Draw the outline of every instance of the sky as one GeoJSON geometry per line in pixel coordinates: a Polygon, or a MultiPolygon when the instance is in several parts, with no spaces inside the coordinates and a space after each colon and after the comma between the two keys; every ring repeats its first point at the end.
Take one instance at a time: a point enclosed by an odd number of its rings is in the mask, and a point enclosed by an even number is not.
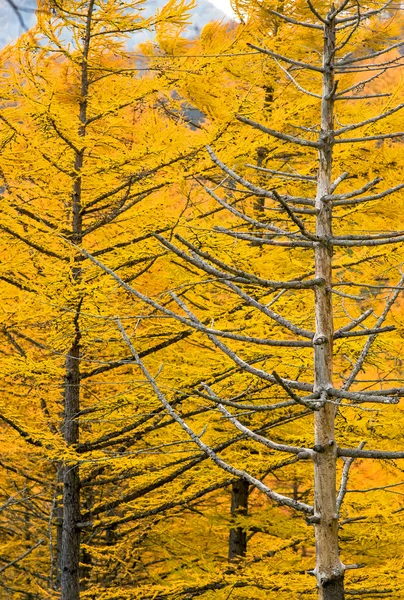
{"type": "MultiPolygon", "coordinates": [[[[8,0],[0,0],[0,48],[18,37],[24,30],[23,24],[19,21],[8,0]]],[[[11,0],[11,4],[13,4],[21,9],[20,17],[28,28],[32,26],[35,21],[34,13],[36,4],[36,0],[11,0]]],[[[235,17],[231,7],[230,0],[208,0],[213,6],[220,10],[226,15],[230,17],[235,17]]],[[[195,19],[207,20],[220,18],[220,14],[214,11],[213,7],[207,10],[201,6],[199,11],[196,9],[195,19]]],[[[146,3],[150,8],[156,4],[160,6],[164,4],[164,0],[146,0],[146,3]]],[[[205,4],[202,0],[201,4],[205,4]]]]}
{"type": "Polygon", "coordinates": [[[221,10],[227,15],[231,17],[235,16],[232,10],[231,5],[229,0],[210,0],[213,5],[214,5],[221,10]]]}

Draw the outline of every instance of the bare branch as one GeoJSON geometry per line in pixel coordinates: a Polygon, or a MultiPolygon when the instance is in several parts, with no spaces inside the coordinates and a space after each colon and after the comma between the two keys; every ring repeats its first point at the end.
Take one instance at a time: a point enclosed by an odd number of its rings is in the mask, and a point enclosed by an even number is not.
{"type": "Polygon", "coordinates": [[[392,45],[372,54],[369,54],[361,57],[353,58],[349,58],[349,60],[344,61],[344,65],[349,65],[367,60],[374,60],[374,58],[392,51],[393,50],[402,47],[404,44],[404,42],[399,42],[397,43],[392,45]]]}
{"type": "MultiPolygon", "coordinates": [[[[371,17],[381,13],[385,10],[392,4],[393,0],[388,0],[379,8],[374,10],[368,11],[368,12],[361,15],[360,18],[361,20],[365,20],[371,17]]],[[[335,20],[337,24],[345,23],[349,23],[353,21],[357,21],[358,17],[357,15],[350,17],[346,17],[339,19],[335,20]]]]}
{"type": "Polygon", "coordinates": [[[291,179],[296,179],[304,181],[313,182],[313,184],[317,180],[315,176],[306,176],[295,173],[289,173],[282,171],[273,170],[255,165],[250,164],[246,163],[245,167],[251,168],[255,170],[284,178],[291,179]]]}
{"type": "Polygon", "coordinates": [[[363,89],[364,86],[368,83],[374,80],[384,74],[387,70],[385,67],[382,71],[366,79],[360,81],[346,88],[338,93],[335,98],[337,100],[338,98],[343,96],[349,92],[354,90],[358,90],[363,89]]]}
{"type": "Polygon", "coordinates": [[[394,132],[396,133],[383,134],[363,137],[353,138],[348,138],[338,139],[334,141],[335,144],[354,143],[365,143],[365,142],[381,140],[386,139],[392,139],[404,136],[404,132],[394,132]]]}
{"type": "MultiPolygon", "coordinates": [[[[327,199],[332,199],[334,203],[339,200],[345,200],[362,194],[371,189],[383,180],[379,177],[377,177],[363,185],[362,187],[342,194],[331,194],[327,196],[327,199]]],[[[337,186],[333,187],[333,192],[336,187],[337,186]]],[[[349,176],[346,175],[345,179],[349,176]]]]}
{"type": "MultiPolygon", "coordinates": [[[[257,276],[235,268],[224,263],[217,258],[201,250],[177,234],[174,236],[194,253],[195,253],[201,257],[210,261],[222,268],[227,270],[237,276],[243,277],[251,282],[264,287],[268,287],[276,289],[305,289],[312,288],[316,285],[320,285],[324,283],[321,279],[312,279],[304,281],[303,278],[289,281],[281,282],[263,279],[257,276]]],[[[155,237],[160,240],[165,238],[161,238],[157,234],[155,237]]]]}
{"type": "Polygon", "coordinates": [[[323,24],[327,25],[329,24],[329,20],[328,18],[324,18],[317,10],[312,3],[311,0],[306,0],[309,7],[311,11],[323,24]]]}
{"type": "Polygon", "coordinates": [[[286,22],[304,27],[321,30],[322,26],[312,23],[297,20],[284,14],[285,13],[280,13],[267,7],[263,6],[262,8],[268,13],[285,21],[286,22]]]}
{"type": "Polygon", "coordinates": [[[372,314],[373,314],[373,309],[369,309],[350,323],[342,327],[335,331],[334,336],[334,340],[337,335],[338,335],[349,331],[361,323],[365,320],[372,314]]]}
{"type": "Polygon", "coordinates": [[[395,452],[393,451],[371,450],[363,450],[346,448],[342,448],[338,447],[337,452],[338,456],[344,457],[359,458],[365,458],[385,460],[387,459],[391,460],[400,459],[404,459],[404,451],[399,451],[395,452]]]}
{"type": "Polygon", "coordinates": [[[334,202],[334,206],[350,206],[372,201],[378,200],[399,191],[404,188],[404,183],[403,183],[382,192],[364,197],[351,200],[341,199],[343,200],[337,200],[334,202]]]}
{"type": "Polygon", "coordinates": [[[232,231],[222,227],[217,226],[213,228],[216,231],[230,236],[236,238],[267,245],[284,247],[293,248],[301,247],[302,248],[313,248],[314,246],[312,242],[308,241],[293,240],[289,241],[275,241],[264,237],[260,238],[256,235],[253,235],[245,233],[232,231]]]}
{"type": "Polygon", "coordinates": [[[169,414],[181,427],[198,447],[219,467],[234,476],[239,477],[247,481],[277,503],[307,514],[313,514],[313,507],[284,496],[273,491],[260,481],[243,471],[237,469],[221,459],[210,447],[205,444],[201,440],[174,410],[158,387],[154,379],[149,372],[138,356],[119,319],[116,319],[118,327],[126,344],[128,345],[137,364],[150,384],[153,390],[169,414]]]}
{"type": "MultiPolygon", "coordinates": [[[[370,350],[370,348],[376,338],[376,335],[370,335],[367,340],[363,349],[351,373],[347,380],[343,386],[343,390],[348,390],[354,382],[358,374],[362,368],[370,350]]],[[[381,327],[388,315],[393,305],[397,299],[404,283],[404,275],[399,282],[398,287],[390,297],[387,302],[385,308],[383,312],[377,321],[376,327],[381,327]]]]}
{"type": "Polygon", "coordinates": [[[288,70],[283,67],[277,59],[274,59],[279,68],[285,73],[287,77],[295,86],[299,91],[309,96],[319,99],[323,98],[322,97],[321,95],[311,92],[301,86],[288,70]]]}
{"type": "MultiPolygon", "coordinates": [[[[374,123],[380,120],[384,119],[401,110],[404,108],[404,103],[402,103],[381,114],[358,123],[347,126],[335,131],[333,135],[337,136],[341,135],[345,133],[370,124],[374,123]]],[[[400,134],[404,136],[404,133],[400,134]]],[[[397,134],[393,134],[396,136],[397,134]]]]}
{"type": "Polygon", "coordinates": [[[315,453],[314,451],[308,448],[300,448],[277,443],[255,433],[248,428],[241,424],[239,420],[230,413],[220,402],[217,406],[224,416],[243,433],[249,438],[273,450],[297,455],[305,458],[314,457],[315,453]]]}
{"type": "MultiPolygon", "coordinates": [[[[339,490],[336,503],[337,505],[337,511],[339,512],[342,506],[343,501],[347,491],[347,486],[349,474],[350,469],[353,462],[355,460],[354,457],[350,457],[344,460],[344,467],[342,472],[339,490]]],[[[364,446],[366,442],[361,442],[357,448],[361,450],[364,446]]]]}
{"type": "Polygon", "coordinates": [[[310,232],[306,229],[305,225],[301,219],[294,214],[292,210],[279,194],[273,189],[273,194],[275,198],[281,205],[284,209],[290,218],[297,226],[301,232],[304,237],[312,241],[316,242],[320,241],[318,237],[310,232]]]}
{"type": "Polygon", "coordinates": [[[318,400],[312,401],[299,397],[292,389],[283,378],[282,378],[273,370],[272,374],[276,381],[284,390],[295,402],[313,410],[319,410],[324,404],[323,400],[319,401],[318,400]]]}
{"type": "MultiPolygon", "coordinates": [[[[253,193],[257,195],[269,198],[273,200],[274,198],[273,192],[256,186],[243,178],[221,161],[215,154],[210,147],[207,147],[209,155],[214,163],[234,180],[253,193]]],[[[308,198],[283,195],[284,200],[293,204],[295,203],[314,207],[314,200],[308,198]]],[[[233,206],[229,205],[225,208],[237,210],[233,206]]],[[[220,202],[223,206],[224,200],[220,199],[220,202]]],[[[208,187],[209,193],[214,193],[208,187]]]]}
{"type": "MultiPolygon", "coordinates": [[[[239,211],[233,206],[229,204],[224,200],[214,193],[214,191],[208,187],[202,184],[206,192],[213,198],[222,206],[230,212],[244,221],[261,229],[263,229],[288,237],[296,237],[297,234],[291,233],[287,231],[281,229],[268,223],[263,223],[244,214],[239,211]]],[[[267,197],[274,198],[273,192],[269,193],[267,197]]]]}
{"type": "Polygon", "coordinates": [[[334,339],[341,339],[341,338],[345,339],[351,337],[355,337],[371,335],[377,335],[381,333],[385,333],[397,330],[395,326],[388,326],[384,327],[369,329],[365,329],[357,331],[348,331],[336,333],[334,336],[334,339]]]}
{"type": "Polygon", "coordinates": [[[333,193],[340,184],[341,183],[348,178],[349,178],[349,174],[348,172],[344,172],[331,184],[330,189],[330,193],[333,194],[333,193]]]}
{"type": "Polygon", "coordinates": [[[239,121],[249,125],[256,129],[268,134],[277,139],[291,143],[307,147],[319,148],[321,147],[321,143],[313,141],[307,140],[286,134],[268,128],[263,125],[251,120],[241,115],[236,115],[236,117],[239,121]]]}
{"type": "Polygon", "coordinates": [[[274,58],[288,63],[301,68],[315,71],[323,74],[323,70],[321,67],[317,67],[313,65],[299,61],[296,61],[290,58],[273,52],[267,49],[265,49],[250,43],[246,45],[260,52],[268,55],[274,58]]]}
{"type": "MultiPolygon", "coordinates": [[[[250,305],[259,310],[264,314],[279,324],[297,335],[308,338],[312,340],[314,336],[314,332],[299,327],[287,319],[276,313],[244,292],[240,288],[230,281],[224,281],[225,285],[231,289],[250,305]]],[[[309,346],[312,346],[311,342],[309,346]]]]}

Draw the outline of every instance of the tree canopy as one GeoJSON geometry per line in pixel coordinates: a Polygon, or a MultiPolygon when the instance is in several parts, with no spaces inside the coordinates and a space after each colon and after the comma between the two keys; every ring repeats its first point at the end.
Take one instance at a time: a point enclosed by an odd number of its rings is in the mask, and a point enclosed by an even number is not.
{"type": "Polygon", "coordinates": [[[0,596],[6,599],[131,600],[310,598],[341,600],[348,597],[401,599],[404,587],[402,575],[402,388],[403,192],[402,16],[393,3],[257,2],[235,1],[239,23],[210,23],[192,41],[183,34],[194,4],[173,0],[151,17],[143,14],[144,2],[50,0],[38,4],[36,26],[2,51],[0,129],[2,193],[0,210],[1,384],[0,411],[0,596]],[[127,41],[133,32],[153,29],[156,39],[129,51],[127,41]]]}

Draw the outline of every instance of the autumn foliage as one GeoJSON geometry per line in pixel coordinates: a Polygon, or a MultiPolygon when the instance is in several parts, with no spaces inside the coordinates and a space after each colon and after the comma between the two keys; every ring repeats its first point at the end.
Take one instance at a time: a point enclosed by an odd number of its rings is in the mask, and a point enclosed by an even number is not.
{"type": "Polygon", "coordinates": [[[210,23],[191,41],[183,34],[193,5],[173,0],[151,17],[143,16],[142,2],[109,0],[39,1],[36,25],[1,52],[0,163],[0,340],[0,599],[56,600],[299,599],[342,600],[346,597],[402,599],[403,595],[402,482],[403,260],[404,124],[400,10],[392,5],[309,2],[235,1],[239,23],[210,23]],[[338,572],[324,552],[324,492],[337,508],[331,516],[338,572]],[[136,32],[153,29],[155,41],[137,44],[136,32]],[[325,421],[335,429],[335,438],[319,444],[325,421]],[[333,385],[320,385],[330,355],[333,385]]]}

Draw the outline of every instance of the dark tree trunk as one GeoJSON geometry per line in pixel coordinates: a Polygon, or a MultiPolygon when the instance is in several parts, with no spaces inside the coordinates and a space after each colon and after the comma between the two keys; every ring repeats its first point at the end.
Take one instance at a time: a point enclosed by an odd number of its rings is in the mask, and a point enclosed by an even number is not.
{"type": "MultiPolygon", "coordinates": [[[[265,214],[265,197],[261,196],[257,196],[255,199],[255,210],[257,221],[263,218],[265,214]]],[[[259,147],[257,150],[257,158],[256,163],[257,167],[262,167],[264,160],[268,154],[267,148],[263,147],[259,147]]],[[[263,184],[265,186],[264,182],[259,181],[259,185],[263,184]]],[[[251,244],[256,246],[256,243],[251,244]]],[[[258,244],[261,246],[263,244],[258,244]]]]}
{"type": "MultiPolygon", "coordinates": [[[[248,513],[248,500],[249,484],[242,479],[240,479],[232,484],[231,503],[231,515],[233,519],[239,516],[246,516],[248,513]]],[[[242,527],[233,527],[230,529],[229,540],[229,548],[228,557],[229,561],[232,561],[238,557],[242,557],[246,555],[247,547],[247,531],[242,527]]]]}
{"type": "MultiPolygon", "coordinates": [[[[77,464],[66,463],[64,467],[63,496],[63,516],[61,562],[61,580],[62,600],[79,600],[79,566],[80,544],[80,531],[77,525],[80,520],[80,492],[79,469],[77,464]]],[[[63,431],[65,440],[68,445],[77,444],[79,440],[79,432],[78,415],[80,404],[80,368],[79,364],[80,352],[80,332],[78,328],[78,315],[75,323],[77,328],[76,336],[66,361],[66,383],[64,424],[63,431]]]]}
{"type": "Polygon", "coordinates": [[[323,586],[322,592],[323,596],[322,596],[324,600],[342,600],[345,598],[344,591],[344,577],[340,575],[340,576],[334,579],[330,580],[325,584],[323,586]]]}
{"type": "MultiPolygon", "coordinates": [[[[78,525],[80,518],[80,481],[78,464],[64,464],[63,493],[63,517],[61,559],[61,600],[79,600],[80,594],[80,532],[78,525]]],[[[81,339],[80,322],[80,315],[83,298],[81,297],[76,308],[74,323],[75,335],[66,360],[65,395],[63,430],[64,439],[67,445],[77,445],[79,441],[80,386],[81,382],[80,367],[80,343],[81,339]]],[[[81,93],[79,105],[79,116],[80,124],[78,132],[79,136],[84,138],[86,133],[88,94],[89,88],[88,65],[90,49],[92,19],[94,8],[95,0],[89,0],[87,11],[85,32],[83,38],[83,46],[81,68],[81,93]]],[[[77,174],[73,184],[72,203],[72,223],[71,238],[74,244],[81,245],[82,241],[82,170],[84,162],[84,149],[76,150],[74,169],[77,174]]],[[[74,258],[74,264],[71,271],[73,285],[80,282],[82,277],[81,265],[82,257],[79,253],[74,258]]]]}
{"type": "MultiPolygon", "coordinates": [[[[56,540],[55,557],[51,556],[51,560],[55,563],[55,581],[56,589],[60,591],[61,583],[61,567],[62,545],[63,523],[63,505],[60,500],[56,499],[55,507],[56,523],[56,540]]],[[[57,471],[57,491],[56,489],[57,496],[63,497],[63,485],[64,473],[63,464],[59,463],[57,471]]]]}

